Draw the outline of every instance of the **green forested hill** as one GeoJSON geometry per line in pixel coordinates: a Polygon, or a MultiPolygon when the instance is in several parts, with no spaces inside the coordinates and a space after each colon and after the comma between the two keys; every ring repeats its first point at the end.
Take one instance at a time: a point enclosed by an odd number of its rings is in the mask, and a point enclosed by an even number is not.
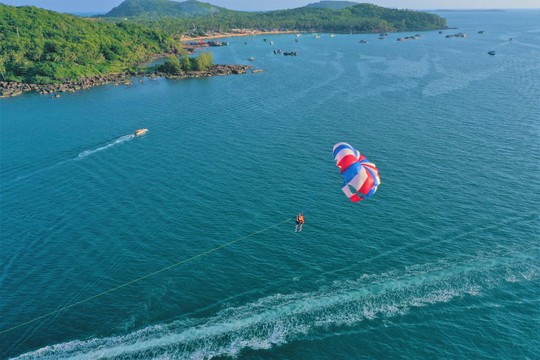
{"type": "Polygon", "coordinates": [[[348,1],[331,1],[325,0],[327,1],[322,1],[315,3],[311,3],[305,6],[308,7],[326,8],[331,9],[341,9],[357,5],[360,3],[348,1]]]}
{"type": "Polygon", "coordinates": [[[27,6],[15,7],[0,4],[0,80],[17,81],[40,84],[77,79],[83,77],[125,71],[152,54],[176,50],[181,46],[159,30],[153,30],[139,24],[123,22],[114,23],[85,19],[27,6]]]}
{"type": "MultiPolygon", "coordinates": [[[[338,32],[344,33],[410,31],[446,28],[446,20],[438,15],[418,11],[390,9],[370,4],[359,4],[343,8],[335,9],[317,6],[307,6],[295,9],[261,12],[220,11],[209,15],[191,17],[179,16],[153,17],[144,15],[144,12],[130,20],[143,23],[153,28],[157,28],[171,35],[177,35],[181,33],[227,31],[240,28],[259,29],[285,29],[299,31],[338,32]]],[[[150,0],[168,3],[173,2],[169,0],[150,0]]],[[[140,0],[126,0],[130,1],[142,1],[140,0]]]]}
{"type": "Polygon", "coordinates": [[[436,29],[446,27],[446,20],[436,15],[418,11],[391,9],[365,3],[337,10],[317,7],[306,7],[255,14],[254,21],[259,22],[265,27],[272,25],[298,30],[311,30],[321,32],[340,32],[345,33],[407,31],[436,29]]]}
{"type": "Polygon", "coordinates": [[[103,16],[108,17],[148,17],[152,18],[159,17],[171,17],[182,16],[187,17],[209,15],[221,12],[226,12],[230,10],[193,0],[180,2],[168,0],[126,0],[103,16]]]}

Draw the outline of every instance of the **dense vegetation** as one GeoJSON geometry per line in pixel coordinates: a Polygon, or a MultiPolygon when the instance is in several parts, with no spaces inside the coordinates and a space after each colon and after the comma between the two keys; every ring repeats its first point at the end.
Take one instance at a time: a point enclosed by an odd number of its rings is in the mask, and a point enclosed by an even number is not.
{"type": "Polygon", "coordinates": [[[43,84],[76,79],[83,77],[119,72],[131,69],[151,54],[178,51],[180,45],[160,31],[150,29],[140,24],[123,22],[113,23],[91,20],[31,7],[13,7],[0,4],[0,80],[4,80],[43,84]]]}
{"type": "Polygon", "coordinates": [[[446,27],[446,20],[436,15],[416,11],[391,9],[369,4],[361,4],[337,10],[313,7],[304,7],[295,9],[275,11],[256,14],[250,18],[245,16],[246,25],[250,24],[254,27],[271,28],[285,28],[299,30],[325,32],[339,32],[344,33],[404,31],[433,29],[446,27]]]}
{"type": "Polygon", "coordinates": [[[181,16],[187,17],[209,15],[221,12],[226,12],[231,10],[192,0],[180,2],[166,0],[126,0],[103,16],[108,17],[129,17],[142,16],[146,17],[181,16]]]}
{"type": "Polygon", "coordinates": [[[183,72],[196,71],[203,71],[209,68],[213,63],[213,57],[211,53],[207,52],[203,52],[196,57],[192,58],[186,55],[180,57],[180,58],[174,55],[169,56],[167,60],[162,64],[157,66],[156,70],[167,74],[176,75],[182,74],[183,72]]]}
{"type": "MultiPolygon", "coordinates": [[[[446,27],[446,20],[436,15],[418,11],[390,9],[369,4],[361,4],[353,5],[347,2],[338,2],[342,7],[337,9],[329,8],[325,2],[295,9],[263,12],[244,12],[222,9],[203,16],[176,16],[158,17],[152,16],[157,10],[137,13],[137,16],[130,18],[133,22],[138,22],[163,31],[170,35],[187,34],[201,34],[207,32],[225,32],[234,29],[286,29],[298,31],[332,32],[349,33],[376,32],[411,31],[437,29],[446,27]]],[[[153,4],[158,7],[165,6],[171,0],[126,0],[144,2],[149,6],[153,4]]],[[[192,5],[208,5],[194,1],[188,1],[192,5]]]]}
{"type": "Polygon", "coordinates": [[[341,9],[357,5],[359,4],[357,2],[345,1],[335,1],[337,0],[330,1],[326,0],[328,1],[322,1],[315,3],[311,3],[305,6],[308,7],[315,7],[333,9],[341,9]]]}

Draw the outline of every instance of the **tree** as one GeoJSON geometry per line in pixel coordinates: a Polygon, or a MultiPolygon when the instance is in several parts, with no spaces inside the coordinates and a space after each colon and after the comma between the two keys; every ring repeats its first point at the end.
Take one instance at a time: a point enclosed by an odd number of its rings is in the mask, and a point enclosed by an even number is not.
{"type": "Polygon", "coordinates": [[[178,59],[176,56],[172,55],[173,56],[169,56],[167,60],[162,64],[157,67],[157,70],[164,73],[169,74],[177,74],[181,73],[182,69],[182,68],[178,59]]]}
{"type": "Polygon", "coordinates": [[[211,66],[213,65],[213,58],[212,53],[208,52],[204,52],[200,54],[194,59],[194,66],[192,66],[194,70],[203,71],[207,69],[211,66]]]}
{"type": "Polygon", "coordinates": [[[187,72],[192,70],[192,65],[191,60],[189,56],[182,56],[180,59],[180,66],[182,70],[187,72]]]}

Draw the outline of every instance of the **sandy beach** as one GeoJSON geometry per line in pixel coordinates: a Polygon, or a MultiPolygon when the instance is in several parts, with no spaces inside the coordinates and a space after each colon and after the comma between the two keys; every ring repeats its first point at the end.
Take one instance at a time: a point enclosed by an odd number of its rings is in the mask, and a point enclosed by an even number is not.
{"type": "Polygon", "coordinates": [[[186,42],[202,40],[217,39],[219,38],[238,37],[246,36],[265,35],[286,34],[299,33],[298,31],[294,31],[290,30],[286,31],[266,31],[247,29],[233,31],[232,32],[216,33],[211,35],[196,37],[189,37],[184,35],[180,37],[181,42],[186,42]]]}

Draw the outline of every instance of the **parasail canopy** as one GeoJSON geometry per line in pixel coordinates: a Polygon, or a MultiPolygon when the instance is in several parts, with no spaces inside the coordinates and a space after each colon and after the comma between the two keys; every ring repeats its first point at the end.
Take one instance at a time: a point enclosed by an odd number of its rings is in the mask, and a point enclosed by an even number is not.
{"type": "Polygon", "coordinates": [[[356,149],[347,143],[341,142],[334,145],[333,150],[333,156],[337,167],[340,168],[340,172],[344,179],[342,190],[352,202],[357,202],[370,197],[375,193],[380,182],[378,170],[374,163],[370,162],[356,149]]]}

